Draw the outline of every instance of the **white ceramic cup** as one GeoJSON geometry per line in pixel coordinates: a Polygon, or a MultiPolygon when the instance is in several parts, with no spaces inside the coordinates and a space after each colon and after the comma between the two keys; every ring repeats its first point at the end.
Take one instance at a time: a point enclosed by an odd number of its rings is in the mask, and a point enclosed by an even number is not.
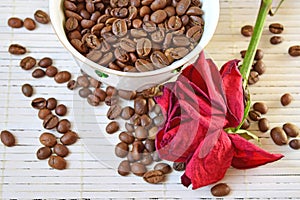
{"type": "Polygon", "coordinates": [[[55,32],[63,46],[72,54],[78,65],[82,70],[90,76],[108,85],[114,86],[119,89],[130,90],[135,90],[139,91],[164,82],[178,74],[178,68],[182,67],[182,69],[190,64],[195,59],[208,43],[211,39],[215,31],[219,17],[219,0],[202,0],[202,9],[204,12],[203,18],[205,23],[202,37],[196,47],[183,58],[174,62],[169,66],[159,69],[147,72],[122,72],[104,67],[88,59],[77,51],[70,43],[67,38],[64,28],[65,18],[63,10],[63,4],[64,0],[49,0],[49,6],[51,22],[55,32]]]}

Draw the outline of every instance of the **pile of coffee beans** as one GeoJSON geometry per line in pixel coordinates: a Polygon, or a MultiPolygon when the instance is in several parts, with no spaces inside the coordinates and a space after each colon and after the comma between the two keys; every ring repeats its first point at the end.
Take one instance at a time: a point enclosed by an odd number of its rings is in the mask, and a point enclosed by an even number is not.
{"type": "Polygon", "coordinates": [[[40,142],[44,146],[38,149],[36,153],[37,158],[41,160],[48,159],[48,164],[53,168],[61,170],[66,168],[67,163],[64,157],[68,155],[69,151],[67,146],[73,144],[77,141],[78,137],[77,133],[71,130],[71,122],[67,119],[59,119],[59,116],[65,116],[67,113],[67,107],[63,104],[58,104],[56,98],[50,98],[46,99],[42,97],[39,97],[32,100],[31,105],[34,108],[38,110],[38,116],[43,122],[43,127],[48,130],[56,130],[60,134],[62,134],[59,139],[59,143],[57,140],[58,139],[53,133],[47,132],[42,133],[39,138],[40,142]]]}
{"type": "Polygon", "coordinates": [[[202,36],[204,24],[202,17],[203,13],[200,0],[106,0],[104,1],[64,0],[64,10],[66,18],[65,29],[68,39],[75,49],[91,60],[101,65],[118,71],[135,72],[142,72],[149,71],[165,67],[169,65],[174,61],[182,58],[196,46],[202,36]]]}

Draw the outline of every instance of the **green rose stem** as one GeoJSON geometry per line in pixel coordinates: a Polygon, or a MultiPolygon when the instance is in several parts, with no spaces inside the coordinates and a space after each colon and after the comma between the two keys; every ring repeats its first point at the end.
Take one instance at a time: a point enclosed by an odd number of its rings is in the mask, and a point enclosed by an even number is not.
{"type": "Polygon", "coordinates": [[[255,55],[260,39],[262,34],[265,21],[268,14],[271,9],[272,4],[272,0],[262,0],[258,15],[256,21],[251,39],[246,53],[244,59],[242,66],[240,69],[240,72],[243,78],[243,88],[246,89],[248,81],[248,79],[255,55]]]}

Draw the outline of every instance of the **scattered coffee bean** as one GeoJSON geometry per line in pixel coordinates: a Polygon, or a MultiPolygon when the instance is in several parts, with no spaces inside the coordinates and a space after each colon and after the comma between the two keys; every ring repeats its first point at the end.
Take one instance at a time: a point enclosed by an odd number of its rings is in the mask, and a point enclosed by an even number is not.
{"type": "Polygon", "coordinates": [[[98,106],[100,104],[100,100],[99,97],[93,94],[90,94],[89,96],[88,94],[87,101],[91,106],[98,106]]]}
{"type": "Polygon", "coordinates": [[[289,105],[292,101],[293,99],[293,97],[290,93],[286,93],[282,95],[280,100],[282,105],[285,106],[289,105]]]}
{"type": "Polygon", "coordinates": [[[264,74],[266,70],[266,67],[263,61],[261,60],[257,60],[253,66],[253,70],[255,71],[260,75],[264,74]]]}
{"type": "Polygon", "coordinates": [[[48,57],[46,57],[42,58],[38,63],[38,67],[39,66],[43,68],[46,68],[52,65],[53,64],[53,60],[52,59],[48,57]]]}
{"type": "Polygon", "coordinates": [[[35,29],[36,27],[35,21],[33,19],[29,18],[25,18],[24,21],[24,26],[27,30],[31,30],[30,31],[35,29]]]}
{"type": "Polygon", "coordinates": [[[246,118],[243,123],[241,127],[241,129],[247,130],[250,126],[250,122],[248,118],[246,118]]]}
{"type": "Polygon", "coordinates": [[[126,121],[125,126],[126,130],[131,133],[134,132],[135,129],[133,124],[131,124],[127,122],[126,121]]]}
{"type": "MultiPolygon", "coordinates": [[[[67,88],[70,90],[74,90],[77,86],[77,82],[74,80],[70,80],[67,85],[67,88]]],[[[46,69],[46,73],[47,75],[47,71],[46,69]]]]}
{"type": "Polygon", "coordinates": [[[163,174],[167,174],[171,172],[172,170],[171,166],[169,164],[165,163],[159,163],[154,166],[154,170],[158,170],[163,172],[163,174]]]}
{"type": "Polygon", "coordinates": [[[266,118],[261,118],[260,120],[259,118],[258,125],[259,129],[261,132],[265,132],[269,130],[270,127],[269,122],[266,118]]]}
{"type": "Polygon", "coordinates": [[[133,163],[132,162],[131,169],[132,173],[138,176],[143,176],[147,171],[146,167],[144,165],[137,162],[133,163]]]}
{"type": "Polygon", "coordinates": [[[41,10],[37,10],[34,14],[34,17],[36,21],[42,24],[48,24],[50,21],[50,19],[47,13],[41,10]]]}
{"type": "Polygon", "coordinates": [[[253,104],[253,108],[256,112],[257,111],[262,114],[266,114],[268,111],[268,107],[265,103],[261,102],[257,102],[253,104]]]}
{"type": "Polygon", "coordinates": [[[297,150],[300,149],[300,139],[293,139],[289,142],[289,146],[293,149],[297,150]]]}
{"type": "Polygon", "coordinates": [[[151,127],[148,131],[148,139],[155,140],[156,138],[156,136],[158,132],[158,127],[156,126],[151,127]]]}
{"type": "Polygon", "coordinates": [[[57,100],[55,98],[51,97],[52,98],[48,98],[46,102],[46,108],[50,110],[54,110],[57,106],[57,100]]]}
{"type": "Polygon", "coordinates": [[[121,112],[120,117],[125,120],[127,120],[131,118],[134,114],[135,112],[133,108],[129,106],[127,106],[123,108],[121,112]]]}
{"type": "Polygon", "coordinates": [[[145,148],[147,151],[148,152],[152,153],[153,152],[156,150],[155,144],[155,140],[151,139],[149,139],[149,138],[145,140],[144,144],[145,148]]]}
{"type": "Polygon", "coordinates": [[[124,160],[119,164],[118,168],[118,172],[121,176],[125,176],[129,175],[131,170],[130,163],[128,160],[124,160]]]}
{"type": "Polygon", "coordinates": [[[46,108],[41,108],[43,109],[40,109],[38,113],[38,117],[43,120],[45,119],[45,117],[51,114],[51,110],[50,110],[46,108]]]}
{"type": "Polygon", "coordinates": [[[17,44],[11,44],[9,47],[8,52],[14,55],[21,55],[26,53],[27,52],[26,48],[21,45],[17,44]]]}
{"type": "Polygon", "coordinates": [[[289,55],[295,57],[300,56],[300,45],[295,45],[290,47],[289,47],[288,51],[289,55]]]}
{"type": "Polygon", "coordinates": [[[219,183],[217,184],[211,188],[211,193],[213,196],[222,197],[220,196],[225,196],[229,194],[231,189],[230,188],[226,183],[219,183]]]}
{"type": "Polygon", "coordinates": [[[49,130],[55,128],[58,124],[59,120],[58,117],[52,114],[51,114],[47,116],[46,116],[43,121],[43,126],[44,128],[49,130]]]}
{"type": "Polygon", "coordinates": [[[252,36],[253,32],[253,28],[254,29],[252,25],[246,25],[242,27],[241,30],[241,34],[246,37],[248,37],[252,36]]]}
{"type": "Polygon", "coordinates": [[[55,169],[62,170],[66,168],[67,164],[65,159],[59,156],[52,155],[52,157],[51,155],[48,161],[49,166],[55,169]]]}
{"type": "Polygon", "coordinates": [[[90,83],[89,79],[87,78],[89,77],[83,76],[79,76],[78,78],[77,76],[77,81],[78,85],[82,87],[87,87],[85,88],[89,87],[90,83]]]}
{"type": "Polygon", "coordinates": [[[155,117],[154,116],[153,121],[154,125],[158,126],[158,127],[162,125],[165,121],[164,117],[162,116],[164,115],[159,115],[155,117]]]}
{"type": "Polygon", "coordinates": [[[274,45],[275,45],[279,44],[283,42],[283,37],[279,36],[272,36],[270,39],[270,43],[274,45]]]}
{"type": "Polygon", "coordinates": [[[113,121],[109,123],[108,124],[106,127],[106,131],[108,134],[112,134],[118,131],[119,129],[119,123],[115,121],[113,121]]]}
{"type": "Polygon", "coordinates": [[[122,98],[128,100],[132,100],[136,97],[136,93],[137,92],[133,91],[119,90],[118,91],[118,95],[122,98]]]}
{"type": "Polygon", "coordinates": [[[22,94],[23,92],[24,96],[29,97],[31,97],[33,93],[33,87],[29,84],[23,84],[22,87],[22,94]]]}
{"type": "Polygon", "coordinates": [[[20,64],[21,68],[25,70],[29,70],[33,68],[36,64],[36,59],[30,56],[28,56],[24,58],[20,61],[20,64]]]}
{"type": "Polygon", "coordinates": [[[40,98],[36,98],[32,100],[31,105],[33,108],[37,109],[41,109],[46,108],[47,103],[46,99],[39,97],[40,98]]]}
{"type": "Polygon", "coordinates": [[[184,171],[186,167],[186,163],[182,162],[173,162],[173,169],[177,171],[184,171]]]}
{"type": "Polygon", "coordinates": [[[153,159],[150,153],[148,152],[144,152],[140,161],[139,162],[144,165],[146,166],[149,165],[153,163],[153,159]]]}
{"type": "Polygon", "coordinates": [[[145,114],[149,111],[148,110],[147,100],[143,98],[136,98],[134,101],[134,107],[135,113],[139,114],[140,115],[145,114]]]}
{"type": "Polygon", "coordinates": [[[69,150],[68,149],[65,145],[61,144],[56,144],[53,149],[54,153],[59,156],[61,157],[65,157],[69,154],[69,150]]]}
{"type": "Polygon", "coordinates": [[[251,110],[248,114],[249,118],[254,121],[258,121],[261,117],[261,113],[257,111],[253,110],[251,110]]]}
{"type": "Polygon", "coordinates": [[[282,145],[287,144],[288,140],[287,136],[283,129],[280,127],[276,127],[272,129],[270,133],[271,137],[275,144],[280,145],[282,145]]]}
{"type": "Polygon", "coordinates": [[[97,97],[98,97],[100,102],[106,101],[105,100],[105,99],[107,96],[106,92],[100,88],[95,88],[93,94],[97,97]]]}
{"type": "Polygon", "coordinates": [[[54,135],[51,133],[50,133],[44,132],[46,133],[42,133],[39,138],[40,143],[46,146],[47,147],[53,147],[57,142],[55,135],[54,135]]]}
{"type": "Polygon", "coordinates": [[[78,137],[77,133],[76,133],[73,131],[70,130],[65,133],[64,134],[60,139],[60,142],[65,145],[71,145],[75,143],[77,141],[78,137]]]}
{"type": "Polygon", "coordinates": [[[60,133],[65,133],[70,130],[71,126],[71,125],[70,121],[66,119],[61,119],[63,120],[60,120],[56,128],[56,130],[60,133]]]}
{"type": "Polygon", "coordinates": [[[5,146],[10,147],[15,146],[16,140],[15,142],[15,137],[10,131],[4,130],[2,131],[1,132],[1,141],[5,146]]]}
{"type": "Polygon", "coordinates": [[[81,88],[79,91],[79,96],[83,98],[87,98],[91,93],[92,95],[92,91],[88,88],[81,88]]]}
{"type": "Polygon", "coordinates": [[[253,70],[251,70],[249,75],[248,82],[249,85],[252,85],[258,82],[259,80],[259,73],[253,70]]]}
{"type": "Polygon", "coordinates": [[[49,147],[44,146],[44,147],[39,148],[36,153],[36,157],[40,160],[43,160],[49,158],[51,156],[52,152],[51,148],[49,147]]]}
{"type": "Polygon", "coordinates": [[[62,71],[58,72],[54,77],[54,80],[58,83],[63,83],[67,82],[71,79],[71,75],[70,72],[66,71],[62,71]]]}
{"type": "Polygon", "coordinates": [[[118,93],[117,89],[111,86],[107,86],[106,88],[106,92],[107,96],[114,96],[118,94],[118,93]]]}
{"type": "Polygon", "coordinates": [[[147,172],[143,175],[143,179],[147,182],[152,184],[156,184],[161,182],[164,181],[165,177],[165,176],[162,171],[158,170],[151,170],[147,172]]]}
{"type": "Polygon", "coordinates": [[[35,69],[32,73],[32,77],[35,78],[41,78],[45,76],[45,71],[39,68],[37,69],[35,69]]]}
{"type": "Polygon", "coordinates": [[[118,157],[123,158],[127,156],[129,149],[128,144],[124,143],[125,142],[121,142],[117,144],[115,148],[115,155],[118,157]]]}
{"type": "Polygon", "coordinates": [[[112,105],[109,109],[107,113],[107,118],[111,120],[113,120],[119,117],[122,111],[122,109],[120,105],[116,104],[114,105],[112,105]]]}
{"type": "Polygon", "coordinates": [[[67,107],[65,105],[61,104],[57,105],[55,109],[55,113],[59,116],[65,116],[67,112],[67,107]]]}
{"type": "Polygon", "coordinates": [[[119,136],[120,141],[124,142],[128,144],[132,144],[135,140],[135,139],[134,135],[130,132],[126,132],[124,131],[120,133],[119,136]]]}
{"type": "Polygon", "coordinates": [[[141,140],[141,141],[147,139],[148,135],[148,131],[143,127],[141,126],[137,126],[135,129],[135,135],[136,139],[141,140]]]}
{"type": "Polygon", "coordinates": [[[54,66],[48,66],[46,69],[45,74],[49,77],[56,77],[54,76],[58,73],[58,69],[54,66]]]}
{"type": "Polygon", "coordinates": [[[282,24],[278,23],[273,23],[269,25],[269,31],[272,33],[277,34],[281,34],[283,32],[284,28],[284,26],[282,24]]]}
{"type": "Polygon", "coordinates": [[[300,131],[299,126],[298,128],[295,124],[289,123],[285,123],[283,126],[283,128],[286,134],[290,137],[297,137],[300,133],[300,131]]]}
{"type": "Polygon", "coordinates": [[[22,19],[21,19],[17,17],[12,17],[8,19],[8,26],[12,27],[13,28],[19,28],[23,27],[23,23],[22,19]]]}

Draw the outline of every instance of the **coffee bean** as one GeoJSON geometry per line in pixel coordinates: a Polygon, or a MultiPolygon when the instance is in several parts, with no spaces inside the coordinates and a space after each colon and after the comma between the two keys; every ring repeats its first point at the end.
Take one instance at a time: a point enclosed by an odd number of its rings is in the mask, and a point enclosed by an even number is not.
{"type": "Polygon", "coordinates": [[[147,151],[147,152],[151,153],[155,151],[156,150],[155,145],[155,140],[153,139],[146,139],[144,143],[145,148],[147,151]]]}
{"type": "Polygon", "coordinates": [[[119,164],[118,168],[118,172],[121,176],[125,176],[129,175],[131,170],[130,163],[128,160],[124,160],[119,164]]]}
{"type": "Polygon", "coordinates": [[[124,131],[119,134],[119,139],[123,142],[127,143],[128,144],[132,144],[134,142],[135,138],[131,132],[126,132],[124,131]]]}
{"type": "Polygon", "coordinates": [[[140,163],[134,162],[136,163],[132,163],[131,168],[132,173],[138,176],[143,176],[147,171],[146,167],[142,164],[140,163]]]}
{"type": "Polygon", "coordinates": [[[167,14],[167,15],[169,18],[175,15],[176,13],[175,8],[172,6],[168,6],[164,8],[164,10],[167,14]]]}
{"type": "Polygon", "coordinates": [[[162,115],[158,115],[160,116],[156,116],[153,120],[153,123],[157,126],[161,126],[165,121],[164,117],[162,115]]]}
{"type": "Polygon", "coordinates": [[[55,98],[51,97],[52,98],[48,98],[46,102],[46,108],[50,110],[54,110],[57,106],[57,100],[55,98]]]}
{"type": "Polygon", "coordinates": [[[131,124],[127,122],[125,122],[125,127],[127,131],[131,133],[134,132],[135,129],[133,124],[131,124]]]}
{"type": "Polygon", "coordinates": [[[29,30],[30,30],[30,31],[35,29],[36,27],[35,21],[33,19],[29,18],[25,18],[24,21],[24,27],[29,30]]]}
{"type": "Polygon", "coordinates": [[[300,56],[300,45],[295,45],[290,47],[289,47],[288,51],[289,55],[295,57],[300,56]]]}
{"type": "Polygon", "coordinates": [[[253,110],[251,110],[248,114],[249,118],[254,121],[258,121],[261,117],[261,113],[257,111],[253,110]]]}
{"type": "Polygon", "coordinates": [[[83,98],[87,98],[91,93],[92,95],[92,91],[88,88],[81,88],[79,91],[79,96],[83,98]]]}
{"type": "Polygon", "coordinates": [[[54,66],[49,66],[47,67],[45,72],[46,76],[51,77],[56,77],[54,76],[58,73],[58,69],[54,66]]]}
{"type": "Polygon", "coordinates": [[[204,13],[204,11],[198,6],[193,6],[189,7],[189,8],[186,13],[188,15],[193,15],[191,16],[199,15],[203,15],[204,13]]]}
{"type": "Polygon", "coordinates": [[[98,97],[100,102],[106,101],[105,100],[106,96],[107,96],[105,91],[100,88],[96,88],[93,93],[96,97],[98,97]]]}
{"type": "Polygon", "coordinates": [[[253,70],[251,70],[249,75],[248,82],[249,85],[252,85],[258,82],[259,80],[259,73],[253,70]]]}
{"type": "Polygon", "coordinates": [[[266,114],[268,111],[268,107],[265,103],[261,102],[257,102],[253,104],[253,108],[256,112],[257,111],[262,114],[266,114]]]}
{"type": "Polygon", "coordinates": [[[172,16],[172,18],[171,16],[167,23],[169,29],[174,30],[172,31],[179,30],[182,26],[183,25],[180,17],[176,16],[172,16]]]}
{"type": "Polygon", "coordinates": [[[50,133],[44,132],[46,133],[42,133],[39,138],[40,143],[46,146],[47,147],[53,147],[57,142],[55,135],[54,135],[51,133],[50,133]]]}
{"type": "Polygon", "coordinates": [[[39,148],[36,153],[36,157],[40,160],[42,160],[46,159],[50,157],[52,153],[52,151],[50,147],[45,146],[40,148],[39,148]]]}
{"type": "Polygon", "coordinates": [[[119,129],[119,123],[115,121],[111,121],[113,122],[108,123],[106,127],[106,131],[108,134],[112,134],[118,131],[119,129]]]}
{"type": "Polygon", "coordinates": [[[39,97],[40,98],[36,98],[32,100],[31,105],[33,108],[38,109],[42,109],[46,107],[47,103],[46,99],[39,97]]]}
{"type": "Polygon", "coordinates": [[[295,124],[289,123],[285,123],[283,126],[283,128],[286,134],[290,137],[297,137],[300,133],[300,131],[299,126],[298,128],[295,124]]]}
{"type": "Polygon", "coordinates": [[[93,78],[90,78],[89,82],[90,80],[90,86],[95,88],[99,88],[100,87],[102,83],[99,81],[93,78]]]}
{"type": "Polygon", "coordinates": [[[137,71],[141,72],[145,72],[150,71],[154,69],[154,67],[152,63],[146,60],[142,59],[137,59],[135,63],[135,67],[137,70],[137,71]]]}
{"type": "Polygon", "coordinates": [[[147,102],[148,104],[148,112],[152,112],[156,104],[153,98],[149,98],[147,102]]]}
{"type": "Polygon", "coordinates": [[[60,142],[65,145],[71,145],[75,143],[77,141],[78,137],[77,133],[76,133],[73,131],[70,130],[65,133],[64,134],[60,139],[60,142]]]}
{"type": "Polygon", "coordinates": [[[70,72],[66,71],[62,71],[58,72],[54,77],[54,80],[58,83],[64,83],[68,82],[71,78],[71,76],[70,72]]]}
{"type": "Polygon", "coordinates": [[[253,66],[253,70],[255,71],[260,75],[264,74],[266,70],[266,68],[264,62],[261,60],[257,60],[253,66]]]}
{"type": "Polygon", "coordinates": [[[65,105],[61,104],[60,104],[58,105],[57,105],[55,109],[55,113],[59,116],[63,116],[66,115],[67,111],[67,107],[65,105]]]}
{"type": "Polygon", "coordinates": [[[203,28],[202,27],[198,25],[199,26],[194,26],[188,29],[186,33],[186,37],[192,39],[193,42],[195,42],[199,41],[201,37],[203,32],[203,28]]]}
{"type": "Polygon", "coordinates": [[[23,92],[24,96],[29,97],[31,97],[33,93],[33,87],[29,84],[23,84],[22,87],[22,94],[23,92]]]}
{"type": "Polygon", "coordinates": [[[167,174],[171,172],[172,170],[172,169],[169,164],[165,163],[159,163],[154,166],[154,170],[158,170],[162,172],[163,174],[167,174]]]}
{"type": "Polygon", "coordinates": [[[41,10],[37,10],[34,14],[34,17],[36,21],[42,24],[48,24],[50,21],[50,19],[47,13],[41,10]]]}
{"type": "Polygon", "coordinates": [[[120,47],[123,49],[127,52],[135,52],[136,47],[136,43],[134,41],[127,38],[122,38],[120,41],[120,47]]]}
{"type": "Polygon", "coordinates": [[[52,155],[52,157],[51,155],[48,161],[48,165],[53,168],[58,170],[62,170],[66,168],[67,164],[65,159],[59,156],[52,155]]]}
{"type": "Polygon", "coordinates": [[[246,37],[248,37],[252,36],[253,32],[253,28],[254,29],[252,25],[246,25],[242,27],[241,30],[241,34],[246,37]]]}
{"type": "Polygon", "coordinates": [[[174,59],[180,59],[182,58],[189,53],[189,50],[187,48],[183,47],[178,47],[174,48],[170,48],[165,51],[166,56],[168,57],[167,53],[168,55],[168,52],[170,56],[174,59]]]}
{"type": "Polygon", "coordinates": [[[16,140],[15,141],[15,137],[10,131],[4,130],[2,131],[1,132],[1,141],[5,146],[10,147],[15,146],[16,140]]]}
{"type": "Polygon", "coordinates": [[[177,171],[184,171],[186,167],[186,164],[183,162],[173,162],[173,169],[177,171]]]}
{"type": "Polygon", "coordinates": [[[165,176],[162,171],[158,170],[151,170],[147,172],[143,175],[143,179],[147,182],[152,184],[156,184],[161,182],[164,181],[165,177],[165,176]]]}
{"type": "Polygon", "coordinates": [[[53,149],[54,153],[59,156],[62,157],[66,157],[69,153],[69,152],[68,148],[64,145],[60,144],[56,144],[53,149]]]}
{"type": "Polygon", "coordinates": [[[113,61],[114,57],[113,53],[111,52],[107,52],[109,53],[104,54],[102,59],[98,62],[99,65],[106,66],[111,62],[113,61]]]}
{"type": "Polygon", "coordinates": [[[250,122],[249,119],[246,118],[243,123],[241,127],[241,129],[247,130],[250,126],[250,122]]]}
{"type": "Polygon", "coordinates": [[[284,28],[284,26],[282,24],[278,23],[273,23],[269,25],[269,31],[272,33],[277,34],[281,34],[283,32],[284,28]]]}
{"type": "Polygon", "coordinates": [[[70,121],[66,119],[61,119],[63,120],[60,120],[56,128],[56,130],[60,133],[65,133],[70,130],[71,126],[71,125],[70,121]]]}
{"type": "Polygon", "coordinates": [[[106,96],[105,100],[104,101],[107,106],[112,106],[117,104],[118,102],[118,97],[116,96],[106,96]]]}
{"type": "Polygon", "coordinates": [[[123,158],[127,156],[129,149],[128,144],[124,143],[125,142],[121,142],[117,144],[115,148],[115,155],[118,157],[123,158]]]}
{"type": "Polygon", "coordinates": [[[23,27],[23,22],[20,18],[16,17],[12,17],[10,18],[9,18],[7,23],[9,24],[7,25],[13,28],[19,28],[23,27]]]}
{"type": "Polygon", "coordinates": [[[286,93],[282,95],[280,100],[282,105],[285,106],[289,105],[293,100],[293,96],[289,93],[286,93]]]}
{"type": "Polygon", "coordinates": [[[9,53],[16,55],[21,55],[26,53],[27,52],[26,48],[18,44],[11,44],[9,47],[9,53]]]}
{"type": "MultiPolygon", "coordinates": [[[[152,46],[152,44],[150,40],[146,38],[142,38],[137,40],[136,49],[137,53],[139,57],[144,57],[150,54],[152,46]]],[[[137,59],[136,63],[138,61],[137,59]]]]}
{"type": "Polygon", "coordinates": [[[158,132],[158,127],[156,126],[151,127],[148,131],[148,139],[155,140],[156,138],[156,136],[158,132]]]}
{"type": "Polygon", "coordinates": [[[151,10],[154,11],[165,8],[167,4],[167,0],[156,0],[152,1],[152,2],[150,6],[151,10]]]}
{"type": "Polygon", "coordinates": [[[133,108],[129,106],[127,106],[123,108],[120,115],[122,119],[127,120],[131,118],[134,114],[135,112],[133,108]]]}
{"type": "Polygon", "coordinates": [[[65,25],[65,27],[67,31],[72,31],[78,28],[79,24],[78,20],[74,17],[70,17],[66,20],[65,25]]]}
{"type": "Polygon", "coordinates": [[[52,114],[48,115],[44,118],[43,125],[43,127],[46,129],[50,129],[48,130],[55,128],[57,126],[59,121],[58,117],[52,114]]]}
{"type": "Polygon", "coordinates": [[[225,196],[229,194],[231,190],[229,186],[225,183],[219,183],[215,185],[211,188],[211,194],[214,196],[218,197],[225,196]]]}
{"type": "Polygon", "coordinates": [[[300,139],[293,139],[289,142],[289,146],[293,149],[297,150],[300,149],[300,139]]]}
{"type": "MultiPolygon", "coordinates": [[[[67,84],[67,88],[70,90],[74,90],[77,86],[77,82],[74,80],[70,80],[67,84]]],[[[46,73],[47,75],[47,71],[46,69],[46,73]]]]}
{"type": "Polygon", "coordinates": [[[121,106],[116,104],[117,105],[112,105],[109,109],[107,113],[107,118],[111,120],[113,120],[120,116],[122,110],[121,106]]]}
{"type": "Polygon", "coordinates": [[[262,118],[258,120],[258,125],[259,129],[261,132],[265,132],[269,130],[270,127],[269,122],[266,118],[262,118]]]}
{"type": "Polygon", "coordinates": [[[167,13],[163,10],[157,10],[151,14],[150,19],[152,21],[157,24],[162,23],[167,17],[167,13]]]}
{"type": "Polygon", "coordinates": [[[32,73],[32,77],[35,78],[41,78],[45,76],[45,71],[39,68],[37,69],[35,69],[32,73]]]}
{"type": "Polygon", "coordinates": [[[78,39],[71,39],[70,42],[74,48],[78,51],[83,54],[86,54],[88,51],[88,49],[86,45],[84,45],[82,41],[78,39]]]}
{"type": "Polygon", "coordinates": [[[118,94],[118,93],[117,89],[112,86],[107,86],[106,89],[107,96],[114,96],[118,94]]]}
{"type": "Polygon", "coordinates": [[[139,140],[143,140],[147,139],[148,135],[148,132],[145,128],[141,126],[137,126],[135,129],[135,137],[139,140]]]}
{"type": "Polygon", "coordinates": [[[112,33],[118,37],[122,37],[126,35],[127,33],[127,25],[125,20],[123,19],[118,19],[114,21],[112,25],[112,33]]]}
{"type": "Polygon", "coordinates": [[[38,63],[38,67],[39,66],[43,68],[47,68],[53,64],[53,63],[52,59],[48,57],[46,57],[42,58],[38,63]]]}
{"type": "Polygon", "coordinates": [[[272,36],[270,39],[270,43],[274,45],[275,45],[279,44],[283,42],[283,37],[279,36],[272,36]]]}
{"type": "Polygon", "coordinates": [[[68,10],[77,11],[77,6],[74,4],[76,3],[74,3],[70,0],[65,0],[63,6],[64,4],[64,8],[68,10]]]}
{"type": "Polygon", "coordinates": [[[270,130],[272,131],[270,133],[271,137],[275,144],[280,145],[282,145],[287,144],[288,140],[287,136],[283,129],[280,127],[276,127],[270,130]]]}
{"type": "Polygon", "coordinates": [[[45,119],[45,117],[51,114],[51,110],[50,110],[46,108],[41,108],[43,109],[40,109],[38,113],[38,117],[43,120],[45,119]]]}
{"type": "Polygon", "coordinates": [[[100,104],[100,100],[99,97],[93,94],[90,94],[89,96],[88,94],[87,101],[91,106],[98,106],[100,104]]]}
{"type": "Polygon", "coordinates": [[[176,12],[179,16],[185,14],[191,3],[191,0],[181,0],[177,3],[176,8],[176,12]]]}
{"type": "Polygon", "coordinates": [[[121,90],[119,90],[118,93],[119,96],[124,99],[129,100],[133,100],[136,96],[136,91],[121,90]]]}
{"type": "Polygon", "coordinates": [[[22,69],[27,70],[29,70],[33,68],[36,64],[36,59],[30,56],[28,56],[26,57],[21,60],[19,65],[20,65],[22,69]]]}
{"type": "Polygon", "coordinates": [[[134,107],[135,113],[140,114],[138,115],[146,114],[148,111],[147,100],[143,98],[136,98],[134,101],[134,107]]]}
{"type": "Polygon", "coordinates": [[[166,55],[160,51],[155,51],[151,54],[150,58],[152,62],[155,66],[157,68],[162,68],[168,66],[170,63],[166,55]]]}

